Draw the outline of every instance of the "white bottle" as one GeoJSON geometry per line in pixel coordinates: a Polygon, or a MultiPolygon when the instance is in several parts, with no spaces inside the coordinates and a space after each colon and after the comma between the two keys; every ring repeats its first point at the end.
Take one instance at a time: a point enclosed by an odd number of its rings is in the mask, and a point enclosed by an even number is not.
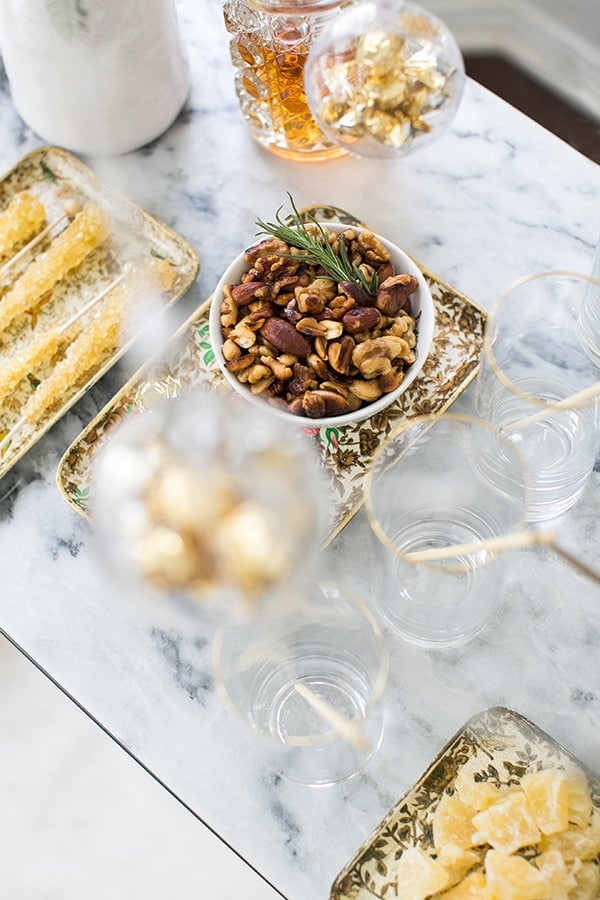
{"type": "Polygon", "coordinates": [[[188,61],[181,38],[174,0],[0,0],[0,47],[15,107],[26,123],[45,141],[83,154],[104,155],[123,153],[141,146],[157,137],[172,123],[185,101],[189,84],[188,61]]]}

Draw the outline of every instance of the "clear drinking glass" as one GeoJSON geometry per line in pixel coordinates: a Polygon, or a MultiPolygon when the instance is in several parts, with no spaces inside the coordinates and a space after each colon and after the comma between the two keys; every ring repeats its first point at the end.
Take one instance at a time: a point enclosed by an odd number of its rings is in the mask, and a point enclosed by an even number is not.
{"type": "Polygon", "coordinates": [[[528,477],[522,458],[514,445],[484,422],[468,416],[449,414],[413,419],[392,432],[383,443],[373,461],[365,483],[366,510],[373,533],[376,556],[373,567],[374,603],[391,630],[407,641],[427,648],[443,648],[463,643],[478,633],[490,618],[506,572],[506,558],[480,543],[520,531],[526,516],[528,497],[528,477]],[[483,434],[502,462],[498,483],[492,483],[480,466],[479,448],[483,434]],[[443,560],[425,561],[438,548],[449,548],[443,560]]]}
{"type": "MultiPolygon", "coordinates": [[[[578,500],[592,471],[600,441],[598,412],[600,368],[600,342],[600,282],[581,274],[559,271],[551,271],[528,276],[516,282],[502,294],[491,311],[484,343],[484,352],[476,389],[477,414],[505,433],[524,456],[532,477],[532,500],[527,521],[537,522],[561,515],[578,500]]],[[[503,460],[495,461],[491,450],[484,441],[480,450],[492,476],[497,465],[505,465],[503,460]]]]}
{"type": "Polygon", "coordinates": [[[333,587],[314,584],[289,591],[268,615],[247,623],[236,623],[219,631],[214,644],[214,665],[217,687],[226,706],[243,720],[263,742],[265,754],[276,772],[293,781],[307,785],[329,785],[348,779],[362,770],[379,747],[383,735],[384,713],[382,699],[388,671],[388,653],[380,628],[372,614],[358,599],[333,587]]]}
{"type": "Polygon", "coordinates": [[[582,342],[597,364],[600,365],[600,239],[597,245],[591,273],[592,277],[585,289],[583,300],[578,315],[578,328],[582,342]]]}

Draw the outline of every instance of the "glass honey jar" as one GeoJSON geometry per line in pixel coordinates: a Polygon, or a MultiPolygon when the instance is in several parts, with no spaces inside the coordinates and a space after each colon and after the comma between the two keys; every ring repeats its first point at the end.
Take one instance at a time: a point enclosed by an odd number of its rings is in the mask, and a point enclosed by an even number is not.
{"type": "Polygon", "coordinates": [[[263,146],[275,154],[299,161],[318,161],[343,156],[347,151],[324,134],[315,121],[309,108],[304,85],[304,69],[313,41],[321,30],[342,8],[351,6],[354,0],[249,0],[228,0],[224,6],[224,17],[227,30],[231,36],[230,45],[232,61],[235,68],[235,84],[242,111],[252,136],[263,146]]]}

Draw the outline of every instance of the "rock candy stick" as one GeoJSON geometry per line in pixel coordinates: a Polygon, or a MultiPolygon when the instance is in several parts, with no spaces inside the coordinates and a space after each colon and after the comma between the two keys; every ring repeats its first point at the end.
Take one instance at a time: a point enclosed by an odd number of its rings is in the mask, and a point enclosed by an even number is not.
{"type": "Polygon", "coordinates": [[[0,332],[5,330],[15,317],[26,312],[41,297],[83,261],[88,254],[106,240],[110,232],[108,217],[94,204],[86,204],[70,225],[53,240],[48,250],[38,256],[18,279],[0,302],[0,332]]]}
{"type": "Polygon", "coordinates": [[[64,356],[55,366],[49,376],[42,381],[23,408],[22,419],[34,423],[53,408],[63,395],[87,373],[100,365],[117,346],[119,338],[122,313],[122,298],[117,287],[99,314],[69,346],[64,356]]]}
{"type": "Polygon", "coordinates": [[[34,371],[39,365],[47,363],[73,334],[74,327],[82,324],[81,321],[86,314],[125,278],[124,274],[116,279],[104,289],[66,322],[60,325],[47,329],[34,337],[30,344],[7,361],[0,369],[0,407],[4,398],[10,394],[27,374],[34,371]]]}
{"type": "Polygon", "coordinates": [[[139,276],[151,278],[162,290],[168,290],[173,284],[175,275],[172,266],[165,260],[152,257],[128,265],[126,271],[106,287],[65,323],[48,329],[36,336],[29,345],[0,367],[0,406],[3,399],[14,390],[25,376],[52,357],[66,341],[68,334],[76,325],[81,323],[82,317],[119,285],[123,282],[123,288],[120,297],[124,309],[130,298],[129,295],[141,290],[148,283],[139,281],[139,276]]]}
{"type": "Polygon", "coordinates": [[[45,208],[39,197],[27,191],[22,191],[15,196],[4,211],[0,213],[0,256],[5,255],[11,251],[14,246],[23,241],[28,239],[42,227],[46,219],[45,208]]]}
{"type": "Polygon", "coordinates": [[[56,228],[60,225],[67,222],[77,214],[81,208],[80,204],[74,200],[68,200],[64,206],[64,213],[50,223],[2,266],[0,268],[0,279],[4,279],[7,274],[25,255],[29,253],[48,235],[56,228]]]}
{"type": "Polygon", "coordinates": [[[109,299],[98,315],[70,345],[63,359],[58,362],[49,376],[40,384],[23,409],[20,418],[0,442],[0,454],[4,453],[14,437],[27,421],[33,422],[55,405],[63,394],[85,374],[100,365],[117,345],[122,321],[132,295],[149,285],[148,277],[166,291],[174,283],[175,275],[172,267],[168,261],[152,257],[129,265],[127,271],[106,288],[63,326],[66,330],[76,319],[109,293],[109,299]],[[140,274],[147,277],[140,280],[140,274]]]}

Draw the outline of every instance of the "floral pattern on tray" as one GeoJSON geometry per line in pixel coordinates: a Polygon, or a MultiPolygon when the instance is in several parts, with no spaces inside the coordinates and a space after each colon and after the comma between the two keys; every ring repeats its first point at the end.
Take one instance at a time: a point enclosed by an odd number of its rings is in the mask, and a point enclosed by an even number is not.
{"type": "MultiPolygon", "coordinates": [[[[329,536],[331,541],[362,505],[362,484],[372,456],[383,439],[393,427],[407,417],[444,411],[460,394],[477,373],[487,315],[466,297],[420,266],[431,290],[436,310],[436,324],[431,352],[420,375],[405,393],[386,410],[362,422],[342,427],[311,428],[309,419],[298,421],[306,437],[317,445],[323,468],[330,478],[334,499],[329,536]]],[[[170,341],[166,353],[159,363],[149,363],[117,394],[67,450],[58,468],[57,481],[66,501],[84,515],[88,514],[94,457],[108,438],[112,427],[133,409],[148,409],[157,396],[173,397],[200,384],[223,390],[230,390],[218,367],[209,341],[208,310],[210,301],[206,301],[187,321],[170,341]]]]}
{"type": "MultiPolygon", "coordinates": [[[[432,819],[437,806],[444,793],[451,793],[458,771],[466,765],[476,773],[476,780],[488,782],[496,786],[516,783],[526,772],[549,767],[568,768],[574,764],[585,771],[585,767],[567,750],[525,717],[508,708],[494,707],[477,714],[454,736],[412,788],[400,799],[337,877],[331,889],[330,900],[390,900],[398,894],[390,862],[398,859],[404,850],[415,845],[425,849],[433,847],[432,819]]],[[[593,804],[600,808],[600,778],[587,771],[593,804]]]]}

